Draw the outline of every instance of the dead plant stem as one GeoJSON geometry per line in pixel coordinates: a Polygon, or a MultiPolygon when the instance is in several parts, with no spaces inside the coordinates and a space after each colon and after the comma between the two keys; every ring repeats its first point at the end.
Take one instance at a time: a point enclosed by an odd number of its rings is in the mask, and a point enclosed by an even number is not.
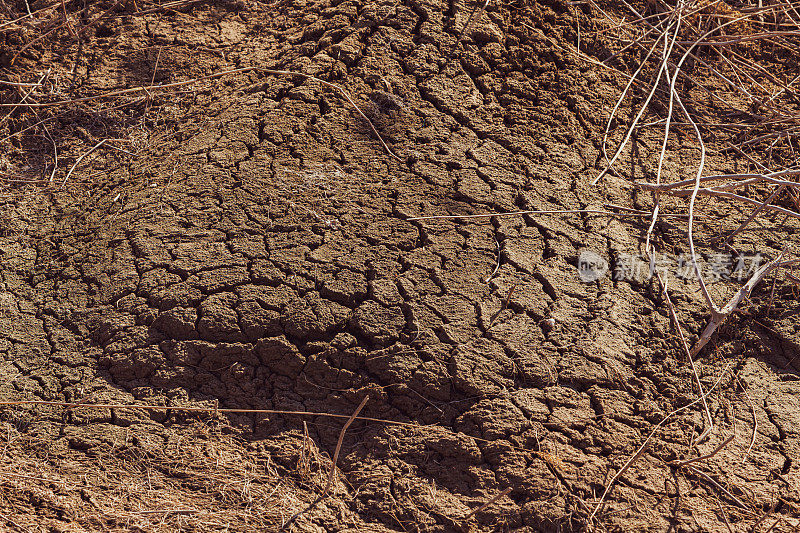
{"type": "Polygon", "coordinates": [[[86,157],[94,151],[102,146],[108,139],[103,139],[86,152],[79,157],[72,166],[66,175],[62,183],[62,187],[65,186],[73,172],[80,162],[86,157]]]}
{"type": "Polygon", "coordinates": [[[332,460],[331,468],[326,485],[322,492],[321,497],[324,498],[327,494],[333,484],[335,478],[337,461],[339,456],[345,434],[347,430],[352,423],[366,404],[369,399],[368,393],[345,423],[340,433],[332,460]]]}
{"type": "MultiPolygon", "coordinates": [[[[612,477],[611,481],[607,484],[601,497],[594,509],[586,520],[591,524],[598,511],[601,509],[606,497],[614,485],[635,460],[639,458],[644,452],[649,442],[653,437],[658,429],[666,423],[672,417],[686,410],[700,402],[705,400],[705,396],[701,396],[688,404],[674,410],[665,416],[650,432],[643,443],[616,474],[612,477]]],[[[708,391],[706,395],[711,393],[717,386],[725,374],[732,363],[728,363],[714,384],[708,391]]]]}
{"type": "Polygon", "coordinates": [[[658,279],[663,291],[668,307],[670,316],[679,337],[684,352],[688,359],[703,405],[708,422],[705,429],[698,439],[698,442],[703,440],[713,429],[713,418],[709,408],[705,399],[705,395],[703,392],[703,387],[687,342],[670,297],[667,290],[667,283],[662,279],[660,274],[656,273],[658,279]]]}
{"type": "Polygon", "coordinates": [[[467,520],[476,514],[482,511],[487,508],[495,502],[501,498],[509,494],[513,490],[512,487],[508,487],[490,499],[474,510],[467,514],[464,520],[467,520]]]}

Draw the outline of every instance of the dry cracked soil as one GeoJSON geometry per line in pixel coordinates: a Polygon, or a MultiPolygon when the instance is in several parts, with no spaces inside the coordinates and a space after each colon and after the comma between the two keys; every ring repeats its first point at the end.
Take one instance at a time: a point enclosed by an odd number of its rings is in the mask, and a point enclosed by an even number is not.
{"type": "MultiPolygon", "coordinates": [[[[31,26],[3,26],[2,70],[61,76],[52,86],[67,99],[145,85],[174,83],[238,68],[256,68],[172,89],[43,109],[41,118],[13,108],[3,124],[5,176],[56,177],[50,185],[7,180],[0,203],[0,401],[52,401],[79,405],[4,405],[0,425],[0,529],[7,531],[692,531],[792,531],[800,514],[800,381],[794,363],[800,341],[792,283],[765,284],[698,356],[697,368],[716,425],[705,442],[695,442],[707,423],[697,402],[661,424],[667,414],[700,398],[658,285],[652,280],[580,280],[577,267],[580,251],[591,250],[611,263],[640,248],[648,220],[578,212],[493,218],[408,220],[415,217],[523,210],[587,210],[611,204],[647,207],[628,180],[610,175],[592,187],[601,164],[599,138],[625,79],[573,53],[578,29],[598,15],[560,0],[492,2],[466,25],[477,5],[452,0],[332,0],[180,2],[171,10],[153,2],[65,2],[72,24],[40,41],[31,26]],[[366,121],[337,91],[313,78],[266,74],[263,68],[300,72],[345,88],[397,157],[386,152],[366,121]],[[344,423],[366,395],[366,405],[344,434],[331,489],[320,501],[344,423]],[[23,131],[44,118],[51,138],[23,131]],[[712,456],[682,468],[675,461],[706,454],[712,456]],[[605,488],[632,456],[634,460],[604,496],[605,488]],[[63,162],[53,165],[51,139],[63,162]],[[78,162],[101,139],[109,140],[78,162]]],[[[692,283],[675,282],[672,302],[691,342],[710,316],[692,283]]],[[[770,235],[758,234],[741,246],[770,250],[797,243],[797,222],[775,220],[770,235]]],[[[666,220],[660,234],[668,250],[685,251],[685,221],[666,220]]],[[[60,2],[30,2],[42,19],[61,17],[60,2]]],[[[722,204],[708,207],[715,217],[740,220],[744,212],[722,204]]],[[[4,21],[26,15],[26,2],[6,1],[4,21]]],[[[4,102],[19,102],[19,87],[0,86],[4,102]]],[[[715,168],[734,171],[742,163],[718,156],[715,168]]]]}

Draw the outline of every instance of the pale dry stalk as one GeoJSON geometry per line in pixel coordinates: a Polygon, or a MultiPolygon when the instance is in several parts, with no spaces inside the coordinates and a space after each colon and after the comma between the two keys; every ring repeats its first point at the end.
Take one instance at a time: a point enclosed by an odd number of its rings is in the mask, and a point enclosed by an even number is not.
{"type": "Polygon", "coordinates": [[[637,450],[626,462],[612,478],[610,482],[606,484],[604,491],[591,514],[588,516],[587,520],[591,525],[596,515],[602,507],[605,500],[611,489],[619,479],[630,467],[645,451],[647,446],[659,428],[663,426],[666,422],[674,416],[705,400],[705,396],[711,393],[718,385],[726,373],[731,364],[730,362],[723,370],[713,386],[704,395],[685,405],[672,411],[668,414],[653,428],[644,441],[637,450]]]}

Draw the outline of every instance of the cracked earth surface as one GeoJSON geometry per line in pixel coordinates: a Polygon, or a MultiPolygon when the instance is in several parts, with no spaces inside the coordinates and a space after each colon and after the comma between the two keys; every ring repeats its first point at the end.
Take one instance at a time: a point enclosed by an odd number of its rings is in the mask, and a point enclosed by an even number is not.
{"type": "MultiPolygon", "coordinates": [[[[667,413],[698,398],[657,285],[611,281],[580,283],[576,267],[580,250],[591,249],[609,258],[637,249],[646,226],[634,221],[577,214],[485,219],[408,221],[411,217],[528,209],[577,210],[629,203],[634,194],[623,180],[611,177],[600,188],[588,185],[598,171],[598,139],[620,83],[558,44],[574,41],[573,12],[559,0],[489,8],[457,42],[474,6],[433,0],[398,2],[299,0],[285,3],[203,3],[181,13],[115,17],[98,28],[91,53],[76,65],[84,87],[110,91],[126,80],[170,82],[246,65],[299,71],[344,86],[401,159],[388,157],[365,123],[339,95],[315,81],[245,72],[187,97],[154,96],[163,113],[145,158],[96,158],[69,189],[15,193],[0,206],[6,225],[0,236],[0,395],[3,399],[286,410],[350,415],[366,394],[370,398],[361,416],[419,425],[411,427],[356,420],[344,438],[335,493],[287,526],[300,531],[460,531],[579,531],[606,485],[667,413]],[[506,488],[511,491],[470,519],[466,514],[506,488]],[[152,73],[152,48],[165,47],[158,78],[152,73]]],[[[792,291],[779,288],[771,321],[739,318],[699,360],[705,388],[724,378],[708,398],[719,429],[698,449],[707,454],[736,430],[733,441],[701,467],[707,478],[671,468],[668,462],[691,455],[691,438],[703,421],[699,408],[674,417],[610,492],[597,524],[614,531],[747,531],[784,517],[776,531],[794,525],[800,509],[800,389],[793,363],[799,349],[792,291]]],[[[39,438],[25,453],[91,470],[110,454],[125,455],[133,464],[161,456],[192,432],[191,414],[111,408],[69,411],[41,406],[4,411],[6,432],[39,438]]],[[[297,466],[310,444],[333,456],[341,419],[240,413],[225,418],[239,451],[278,477],[309,503],[316,492],[298,480],[297,466]]],[[[2,498],[2,514],[43,532],[130,527],[103,519],[90,487],[49,489],[61,499],[45,497],[33,482],[2,498]]],[[[695,339],[708,315],[688,284],[674,296],[681,320],[695,339]]],[[[276,499],[268,517],[275,528],[304,506],[276,499]]],[[[137,530],[178,530],[173,517],[137,530]]],[[[256,530],[245,516],[231,530],[256,530]]],[[[185,530],[210,530],[186,517],[185,530]]],[[[89,117],[75,117],[93,134],[89,117]]]]}

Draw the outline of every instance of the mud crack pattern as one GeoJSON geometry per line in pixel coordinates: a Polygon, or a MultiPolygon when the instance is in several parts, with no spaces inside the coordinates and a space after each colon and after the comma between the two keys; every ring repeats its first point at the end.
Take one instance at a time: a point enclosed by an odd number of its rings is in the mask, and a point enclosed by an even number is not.
{"type": "MultiPolygon", "coordinates": [[[[257,72],[190,105],[187,117],[150,157],[107,168],[107,180],[79,197],[66,192],[18,197],[1,208],[16,224],[0,236],[0,358],[3,398],[180,405],[197,401],[231,408],[350,413],[366,393],[371,399],[362,415],[423,425],[419,430],[356,421],[347,437],[340,465],[352,490],[342,519],[353,527],[448,532],[467,511],[508,486],[512,492],[478,516],[480,527],[546,531],[578,529],[607,482],[667,412],[695,398],[688,369],[676,360],[669,324],[657,287],[579,281],[575,267],[581,248],[614,255],[638,247],[639,225],[581,215],[411,222],[408,217],[519,209],[585,209],[628,197],[622,187],[589,188],[598,155],[595,139],[615,84],[553,44],[573,37],[570,11],[560,2],[487,9],[460,43],[456,40],[473,7],[455,1],[351,2],[300,1],[274,5],[230,6],[223,16],[200,7],[192,16],[217,22],[183,31],[181,16],[113,20],[103,32],[130,34],[130,46],[169,38],[175,48],[224,43],[226,65],[293,69],[344,85],[404,161],[387,158],[367,126],[338,96],[316,82],[260,76],[257,72]]],[[[725,522],[709,503],[720,494],[701,480],[673,475],[666,464],[685,446],[697,414],[669,427],[614,490],[601,521],[615,530],[716,530],[725,522]]],[[[736,359],[736,369],[750,391],[759,430],[750,462],[719,483],[730,483],[756,509],[797,513],[800,446],[796,382],[784,379],[753,357],[736,359]]],[[[126,441],[125,432],[144,431],[168,443],[173,414],[93,411],[59,427],[59,414],[44,410],[48,416],[10,420],[89,454],[100,448],[147,446],[126,441]]],[[[302,445],[298,417],[234,415],[230,421],[288,474],[302,445]]],[[[748,404],[718,393],[712,401],[716,414],[751,428],[748,404]]],[[[333,451],[340,426],[320,417],[307,428],[322,450],[333,451]]],[[[337,526],[333,512],[303,517],[301,530],[337,526]]],[[[718,465],[747,449],[750,431],[740,431],[718,465]]],[[[703,308],[688,295],[684,303],[700,328],[703,308]]],[[[710,361],[702,378],[710,385],[724,365],[710,361]]],[[[789,360],[797,346],[779,349],[789,360]]]]}

